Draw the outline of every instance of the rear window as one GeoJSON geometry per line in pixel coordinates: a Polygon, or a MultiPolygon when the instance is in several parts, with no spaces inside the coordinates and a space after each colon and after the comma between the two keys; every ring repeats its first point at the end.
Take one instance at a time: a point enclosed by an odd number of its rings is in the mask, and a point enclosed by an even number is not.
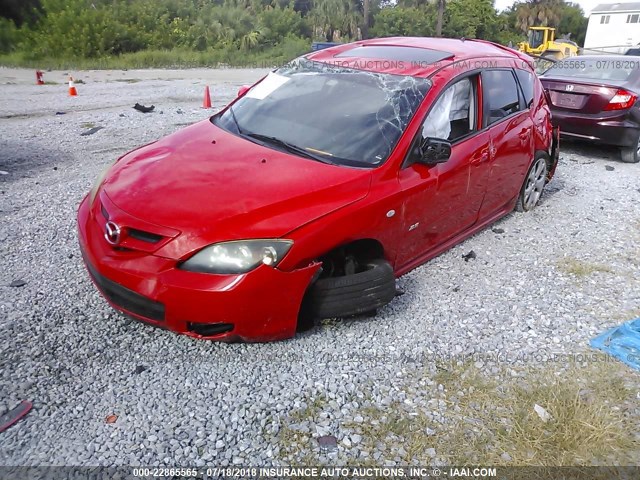
{"type": "Polygon", "coordinates": [[[525,100],[525,104],[529,107],[533,101],[534,93],[534,78],[532,73],[524,70],[516,69],[516,73],[524,95],[525,100]]]}
{"type": "Polygon", "coordinates": [[[544,76],[556,76],[596,80],[605,80],[624,81],[628,79],[632,72],[640,67],[640,60],[620,58],[610,58],[604,57],[600,59],[578,59],[573,57],[555,63],[551,68],[544,73],[544,76]]]}
{"type": "Polygon", "coordinates": [[[515,78],[511,70],[488,70],[482,73],[482,80],[484,93],[489,105],[489,115],[488,124],[495,123],[519,110],[519,100],[518,89],[515,78]]]}

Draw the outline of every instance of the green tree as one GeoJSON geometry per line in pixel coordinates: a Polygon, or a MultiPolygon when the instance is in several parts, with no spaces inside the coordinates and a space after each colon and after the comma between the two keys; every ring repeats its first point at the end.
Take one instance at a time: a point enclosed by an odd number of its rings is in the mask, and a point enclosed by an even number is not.
{"type": "Polygon", "coordinates": [[[434,19],[435,9],[435,5],[429,4],[421,8],[415,7],[399,7],[383,8],[374,18],[374,25],[372,29],[372,34],[378,37],[399,36],[433,36],[435,32],[435,23],[434,19]]]}
{"type": "Polygon", "coordinates": [[[450,0],[447,4],[447,8],[444,17],[443,33],[445,37],[460,38],[460,37],[493,40],[495,39],[500,29],[500,24],[492,0],[450,0]]]}
{"type": "Polygon", "coordinates": [[[313,29],[313,38],[322,38],[329,41],[345,39],[355,39],[359,37],[359,27],[362,23],[362,16],[356,4],[351,0],[314,0],[313,8],[309,14],[309,18],[313,29]]]}
{"type": "Polygon", "coordinates": [[[557,27],[560,34],[571,34],[571,39],[580,45],[584,45],[584,41],[588,24],[588,18],[585,17],[584,12],[578,4],[570,3],[566,3],[562,12],[561,19],[557,27]]]}

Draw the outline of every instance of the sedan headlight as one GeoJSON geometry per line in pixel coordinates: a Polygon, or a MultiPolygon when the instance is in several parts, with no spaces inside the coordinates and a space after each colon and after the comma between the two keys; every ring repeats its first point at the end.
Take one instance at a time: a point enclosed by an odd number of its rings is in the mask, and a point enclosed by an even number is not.
{"type": "Polygon", "coordinates": [[[275,267],[286,254],[294,243],[290,240],[284,240],[266,239],[264,240],[248,240],[236,241],[214,244],[204,248],[182,264],[180,268],[188,271],[218,274],[237,274],[249,272],[262,264],[275,267]]]}

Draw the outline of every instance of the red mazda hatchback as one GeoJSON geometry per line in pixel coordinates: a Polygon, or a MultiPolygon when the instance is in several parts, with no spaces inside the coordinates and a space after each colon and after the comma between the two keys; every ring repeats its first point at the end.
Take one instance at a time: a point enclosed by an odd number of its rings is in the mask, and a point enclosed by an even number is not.
{"type": "Polygon", "coordinates": [[[351,43],[311,53],[272,72],[213,117],[124,155],[100,177],[78,209],[79,242],[90,277],[113,307],[140,320],[195,337],[222,340],[267,341],[292,337],[303,320],[350,315],[372,311],[390,302],[396,293],[394,280],[515,209],[525,212],[535,207],[557,164],[558,132],[552,128],[549,109],[540,83],[523,54],[484,41],[419,38],[388,38],[351,43]]]}

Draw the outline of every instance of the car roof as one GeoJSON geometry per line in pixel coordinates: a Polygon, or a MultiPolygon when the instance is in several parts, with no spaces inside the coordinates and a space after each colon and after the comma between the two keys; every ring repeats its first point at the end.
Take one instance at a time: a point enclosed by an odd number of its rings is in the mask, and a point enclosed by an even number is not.
{"type": "Polygon", "coordinates": [[[615,60],[626,61],[628,62],[633,60],[629,58],[629,55],[615,54],[596,54],[592,55],[581,55],[577,57],[566,57],[560,61],[592,60],[615,60]]]}
{"type": "Polygon", "coordinates": [[[514,58],[531,62],[529,57],[507,47],[481,40],[417,37],[389,37],[360,41],[320,50],[306,55],[306,59],[343,67],[382,73],[427,77],[442,67],[455,62],[483,58],[514,58]]]}

